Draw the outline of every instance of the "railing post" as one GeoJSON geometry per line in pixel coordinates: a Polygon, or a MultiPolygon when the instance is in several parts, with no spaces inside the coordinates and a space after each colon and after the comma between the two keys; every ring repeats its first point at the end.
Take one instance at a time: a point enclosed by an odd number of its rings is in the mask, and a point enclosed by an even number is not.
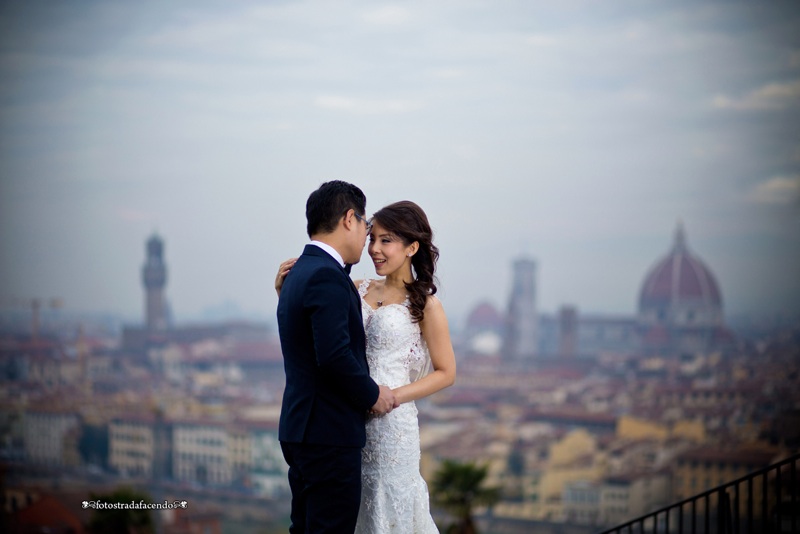
{"type": "Polygon", "coordinates": [[[791,520],[792,532],[797,532],[798,526],[796,522],[796,519],[798,515],[798,506],[797,499],[798,485],[796,475],[796,460],[793,460],[790,465],[791,503],[792,503],[791,512],[792,513],[791,520]]]}
{"type": "Polygon", "coordinates": [[[729,497],[725,488],[721,488],[717,493],[718,497],[717,524],[717,530],[718,534],[732,534],[730,516],[730,506],[729,497]]]}
{"type": "Polygon", "coordinates": [[[748,489],[747,513],[748,529],[748,534],[754,534],[754,505],[753,490],[754,486],[752,477],[747,479],[748,489]]]}
{"type": "Polygon", "coordinates": [[[782,532],[782,508],[781,504],[782,498],[782,487],[781,466],[778,466],[776,470],[776,504],[774,508],[775,512],[775,519],[778,531],[778,532],[782,532]]]}
{"type": "Polygon", "coordinates": [[[768,500],[768,477],[766,472],[760,475],[762,478],[762,495],[761,518],[762,532],[767,532],[769,527],[768,500]]]}

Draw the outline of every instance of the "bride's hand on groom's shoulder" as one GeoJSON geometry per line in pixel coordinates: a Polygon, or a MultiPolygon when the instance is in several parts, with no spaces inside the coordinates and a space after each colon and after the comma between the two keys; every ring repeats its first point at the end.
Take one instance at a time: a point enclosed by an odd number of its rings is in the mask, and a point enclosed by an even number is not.
{"type": "Polygon", "coordinates": [[[286,260],[280,264],[275,280],[275,287],[276,293],[280,296],[281,289],[284,281],[286,277],[297,260],[297,258],[291,258],[286,260]]]}

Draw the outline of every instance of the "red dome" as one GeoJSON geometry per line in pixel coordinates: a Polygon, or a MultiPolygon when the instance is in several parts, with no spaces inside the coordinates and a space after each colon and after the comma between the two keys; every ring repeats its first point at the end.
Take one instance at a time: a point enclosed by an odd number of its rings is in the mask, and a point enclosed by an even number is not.
{"type": "Polygon", "coordinates": [[[713,274],[705,264],[686,249],[684,229],[680,225],[676,232],[675,243],[671,252],[651,269],[645,280],[641,290],[640,299],[640,307],[650,305],[659,305],[689,301],[700,302],[713,306],[721,306],[722,300],[718,285],[713,274]]]}
{"type": "Polygon", "coordinates": [[[501,327],[503,323],[502,316],[493,305],[487,302],[483,302],[476,306],[470,313],[467,319],[467,327],[470,329],[493,329],[501,327]]]}

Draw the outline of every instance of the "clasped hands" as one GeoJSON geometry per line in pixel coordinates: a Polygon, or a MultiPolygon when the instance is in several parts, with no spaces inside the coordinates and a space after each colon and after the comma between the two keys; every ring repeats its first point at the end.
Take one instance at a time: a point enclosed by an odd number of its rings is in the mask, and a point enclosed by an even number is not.
{"type": "Polygon", "coordinates": [[[388,387],[384,385],[379,385],[379,398],[370,410],[370,414],[377,415],[384,415],[390,413],[393,409],[398,407],[400,404],[392,390],[388,387]]]}

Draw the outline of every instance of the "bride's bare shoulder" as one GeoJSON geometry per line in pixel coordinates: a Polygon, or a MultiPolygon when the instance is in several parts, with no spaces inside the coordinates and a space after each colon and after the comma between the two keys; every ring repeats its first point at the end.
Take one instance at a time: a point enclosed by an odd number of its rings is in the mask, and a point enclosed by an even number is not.
{"type": "Polygon", "coordinates": [[[426,314],[429,312],[434,312],[438,313],[444,311],[442,303],[440,299],[434,295],[428,295],[425,306],[424,310],[426,314]]]}

